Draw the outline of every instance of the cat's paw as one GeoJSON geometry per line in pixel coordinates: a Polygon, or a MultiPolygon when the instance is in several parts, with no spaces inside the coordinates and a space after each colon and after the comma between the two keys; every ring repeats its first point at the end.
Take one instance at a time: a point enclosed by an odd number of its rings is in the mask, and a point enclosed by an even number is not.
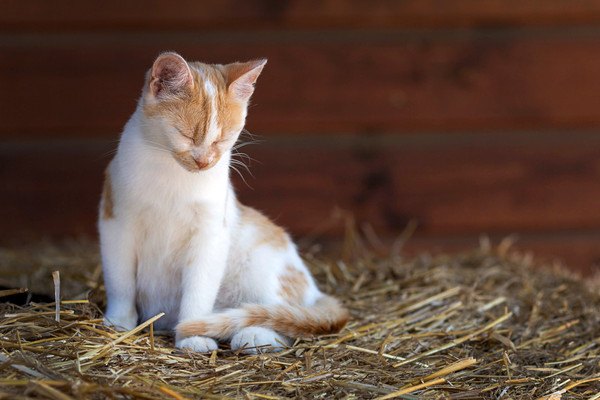
{"type": "Polygon", "coordinates": [[[176,347],[182,349],[188,349],[196,352],[205,353],[211,352],[214,350],[218,349],[218,343],[213,339],[208,337],[202,336],[194,336],[186,338],[177,340],[176,347]]]}
{"type": "Polygon", "coordinates": [[[265,352],[275,352],[283,350],[284,347],[289,345],[289,339],[281,335],[270,329],[259,327],[247,327],[242,329],[231,338],[231,346],[232,350],[240,350],[246,354],[255,354],[265,352]]]}
{"type": "Polygon", "coordinates": [[[134,329],[137,325],[137,316],[133,315],[125,316],[116,316],[106,315],[103,320],[103,325],[111,327],[118,331],[128,331],[134,329]]]}

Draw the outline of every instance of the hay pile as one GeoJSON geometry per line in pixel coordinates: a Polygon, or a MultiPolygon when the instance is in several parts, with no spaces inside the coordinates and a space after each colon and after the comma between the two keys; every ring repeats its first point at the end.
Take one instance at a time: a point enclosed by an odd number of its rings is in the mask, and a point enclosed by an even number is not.
{"type": "Polygon", "coordinates": [[[174,350],[171,338],[153,334],[146,323],[131,332],[119,333],[101,326],[102,289],[96,247],[89,243],[77,243],[61,246],[43,245],[17,251],[0,250],[1,284],[27,284],[32,291],[52,295],[51,270],[61,269],[64,298],[60,306],[60,322],[55,321],[55,303],[31,303],[25,306],[0,304],[0,398],[47,398],[54,399],[127,398],[157,399],[226,398],[270,399],[283,398],[524,399],[600,399],[600,285],[582,281],[555,268],[533,269],[531,258],[510,250],[508,241],[493,248],[484,242],[478,250],[459,255],[405,259],[398,255],[375,256],[355,237],[351,237],[343,255],[329,260],[309,255],[308,260],[324,290],[341,297],[355,318],[340,335],[298,340],[294,347],[278,354],[243,356],[224,349],[207,356],[174,350]],[[35,281],[22,280],[26,275],[35,276],[35,281]],[[84,294],[93,288],[91,298],[84,294]]]}

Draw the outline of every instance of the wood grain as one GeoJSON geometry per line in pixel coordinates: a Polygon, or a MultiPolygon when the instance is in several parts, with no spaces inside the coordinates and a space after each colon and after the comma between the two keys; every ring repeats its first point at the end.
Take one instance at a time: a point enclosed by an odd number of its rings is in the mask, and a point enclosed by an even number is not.
{"type": "Polygon", "coordinates": [[[355,35],[320,38],[317,33],[296,34],[283,38],[253,34],[214,36],[180,35],[159,37],[138,36],[113,38],[105,36],[65,37],[38,42],[37,37],[19,40],[0,39],[0,86],[5,94],[0,99],[0,136],[17,138],[55,135],[76,137],[116,135],[133,109],[142,86],[144,72],[162,49],[176,49],[192,60],[227,61],[267,56],[270,61],[259,81],[249,121],[251,131],[262,134],[378,133],[487,131],[529,129],[599,129],[600,122],[600,30],[584,35],[549,37],[543,36],[501,36],[490,38],[483,35],[434,36],[355,35]]]}
{"type": "Polygon", "coordinates": [[[531,26],[582,23],[592,24],[600,21],[600,4],[593,0],[452,0],[376,0],[366,2],[362,0],[251,0],[217,0],[199,2],[192,0],[158,1],[124,1],[107,0],[100,3],[71,0],[61,0],[49,2],[44,0],[3,0],[3,11],[0,15],[0,28],[5,31],[32,30],[36,31],[95,30],[119,29],[124,30],[154,29],[171,30],[193,29],[288,28],[323,28],[328,29],[344,27],[370,28],[397,27],[434,27],[531,26]]]}

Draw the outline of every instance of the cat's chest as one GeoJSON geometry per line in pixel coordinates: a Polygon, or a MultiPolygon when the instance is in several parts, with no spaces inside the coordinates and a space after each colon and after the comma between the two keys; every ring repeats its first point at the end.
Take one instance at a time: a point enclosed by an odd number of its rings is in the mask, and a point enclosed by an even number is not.
{"type": "Polygon", "coordinates": [[[215,180],[209,175],[199,177],[186,175],[182,176],[166,171],[154,174],[145,171],[137,176],[134,183],[128,186],[126,212],[134,219],[145,235],[176,237],[181,235],[181,232],[197,232],[209,229],[217,229],[222,222],[228,205],[232,201],[226,180],[215,180]]]}
{"type": "Polygon", "coordinates": [[[152,203],[140,207],[134,215],[134,225],[137,232],[137,248],[140,261],[155,260],[151,262],[159,268],[177,266],[185,261],[197,249],[199,244],[205,242],[204,238],[223,235],[227,235],[227,229],[224,223],[225,217],[224,205],[211,203],[195,202],[174,204],[152,203]]]}

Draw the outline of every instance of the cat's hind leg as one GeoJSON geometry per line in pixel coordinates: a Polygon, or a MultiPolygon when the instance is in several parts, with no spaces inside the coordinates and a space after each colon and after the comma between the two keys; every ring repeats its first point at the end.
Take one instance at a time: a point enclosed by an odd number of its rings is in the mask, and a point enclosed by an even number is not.
{"type": "MultiPolygon", "coordinates": [[[[240,269],[237,274],[238,279],[240,302],[246,304],[255,304],[268,306],[287,305],[302,305],[312,302],[321,295],[292,243],[286,238],[285,246],[278,247],[268,244],[256,247],[247,253],[246,262],[240,264],[240,269]]],[[[292,340],[273,329],[255,325],[242,328],[233,335],[230,342],[232,350],[239,350],[247,354],[254,354],[258,352],[267,352],[280,351],[292,344],[292,340]]]]}

